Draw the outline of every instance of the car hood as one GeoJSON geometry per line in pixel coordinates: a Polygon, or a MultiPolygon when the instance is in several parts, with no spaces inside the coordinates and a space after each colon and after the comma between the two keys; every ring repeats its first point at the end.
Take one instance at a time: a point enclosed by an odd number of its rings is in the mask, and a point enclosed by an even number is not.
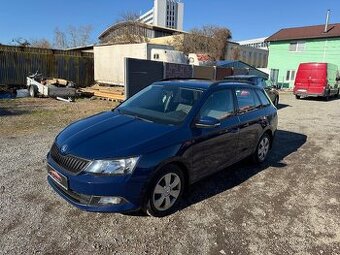
{"type": "Polygon", "coordinates": [[[165,125],[150,122],[126,115],[122,115],[116,112],[104,112],[76,122],[67,127],[57,136],[56,141],[57,146],[62,149],[62,153],[66,154],[70,154],[91,160],[96,159],[104,159],[121,157],[138,156],[164,147],[164,143],[154,142],[156,139],[167,140],[173,138],[173,133],[178,130],[178,126],[165,125]]]}

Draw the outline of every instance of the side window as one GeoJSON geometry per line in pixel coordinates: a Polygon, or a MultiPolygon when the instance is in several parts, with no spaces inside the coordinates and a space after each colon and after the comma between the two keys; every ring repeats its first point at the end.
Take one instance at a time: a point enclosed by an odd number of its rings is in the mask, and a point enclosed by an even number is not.
{"type": "Polygon", "coordinates": [[[262,104],[263,105],[265,106],[270,105],[270,102],[268,98],[264,93],[264,91],[260,90],[256,90],[257,93],[259,97],[262,104]]]}
{"type": "Polygon", "coordinates": [[[238,103],[239,109],[242,112],[244,112],[252,110],[260,106],[261,104],[253,89],[238,89],[235,91],[238,103]]]}
{"type": "Polygon", "coordinates": [[[220,90],[212,93],[208,98],[202,107],[200,111],[200,117],[212,117],[221,120],[226,118],[229,116],[234,114],[234,106],[232,90],[228,89],[224,89],[226,90],[220,90]]]}

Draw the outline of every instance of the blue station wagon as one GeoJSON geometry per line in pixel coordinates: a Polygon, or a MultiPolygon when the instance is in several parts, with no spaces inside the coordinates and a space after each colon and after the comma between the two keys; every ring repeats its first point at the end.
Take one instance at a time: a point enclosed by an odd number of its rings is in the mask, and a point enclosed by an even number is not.
{"type": "Polygon", "coordinates": [[[173,213],[176,209],[186,187],[249,156],[259,163],[266,160],[274,138],[278,122],[277,110],[263,89],[250,84],[233,81],[223,81],[217,82],[198,80],[171,80],[153,83],[111,111],[101,113],[76,122],[65,128],[56,138],[47,156],[48,183],[62,197],[70,203],[83,210],[101,212],[128,212],[142,209],[149,215],[160,217],[173,213]]]}

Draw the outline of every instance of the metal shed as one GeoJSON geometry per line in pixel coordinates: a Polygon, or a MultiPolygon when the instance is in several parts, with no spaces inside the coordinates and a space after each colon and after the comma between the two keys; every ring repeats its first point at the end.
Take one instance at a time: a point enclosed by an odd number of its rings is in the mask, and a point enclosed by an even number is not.
{"type": "Polygon", "coordinates": [[[232,68],[233,70],[234,75],[244,74],[245,75],[254,75],[259,76],[265,79],[269,79],[269,75],[250,65],[242,61],[236,60],[226,60],[224,61],[218,61],[216,65],[219,67],[228,68],[232,68]]]}

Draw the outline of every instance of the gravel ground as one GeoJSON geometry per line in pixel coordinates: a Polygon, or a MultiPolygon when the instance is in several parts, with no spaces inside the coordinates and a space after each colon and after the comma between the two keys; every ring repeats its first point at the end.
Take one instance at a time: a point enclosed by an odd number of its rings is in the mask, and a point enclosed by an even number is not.
{"type": "Polygon", "coordinates": [[[45,116],[43,109],[51,109],[50,100],[30,102],[28,98],[15,100],[16,109],[10,109],[11,104],[0,103],[0,254],[179,254],[340,254],[340,99],[327,102],[319,100],[297,100],[290,94],[282,94],[279,115],[279,129],[269,160],[261,166],[256,166],[246,160],[194,185],[181,204],[181,209],[173,215],[160,219],[137,215],[105,214],[83,212],[71,206],[54,193],[46,182],[45,157],[56,135],[65,124],[71,121],[65,114],[78,118],[76,111],[82,110],[82,116],[95,112],[94,104],[100,104],[99,109],[109,108],[110,104],[97,101],[89,103],[82,102],[70,109],[63,103],[64,111],[56,111],[47,123],[48,128],[30,127],[25,116],[30,116],[31,120],[45,116]],[[32,115],[30,111],[22,111],[17,114],[13,114],[23,101],[26,109],[30,109],[27,105],[37,107],[44,113],[32,115]],[[27,125],[21,125],[18,121],[24,121],[27,125]],[[10,124],[15,131],[10,133],[10,124]],[[55,126],[53,119],[59,120],[55,126]]]}

